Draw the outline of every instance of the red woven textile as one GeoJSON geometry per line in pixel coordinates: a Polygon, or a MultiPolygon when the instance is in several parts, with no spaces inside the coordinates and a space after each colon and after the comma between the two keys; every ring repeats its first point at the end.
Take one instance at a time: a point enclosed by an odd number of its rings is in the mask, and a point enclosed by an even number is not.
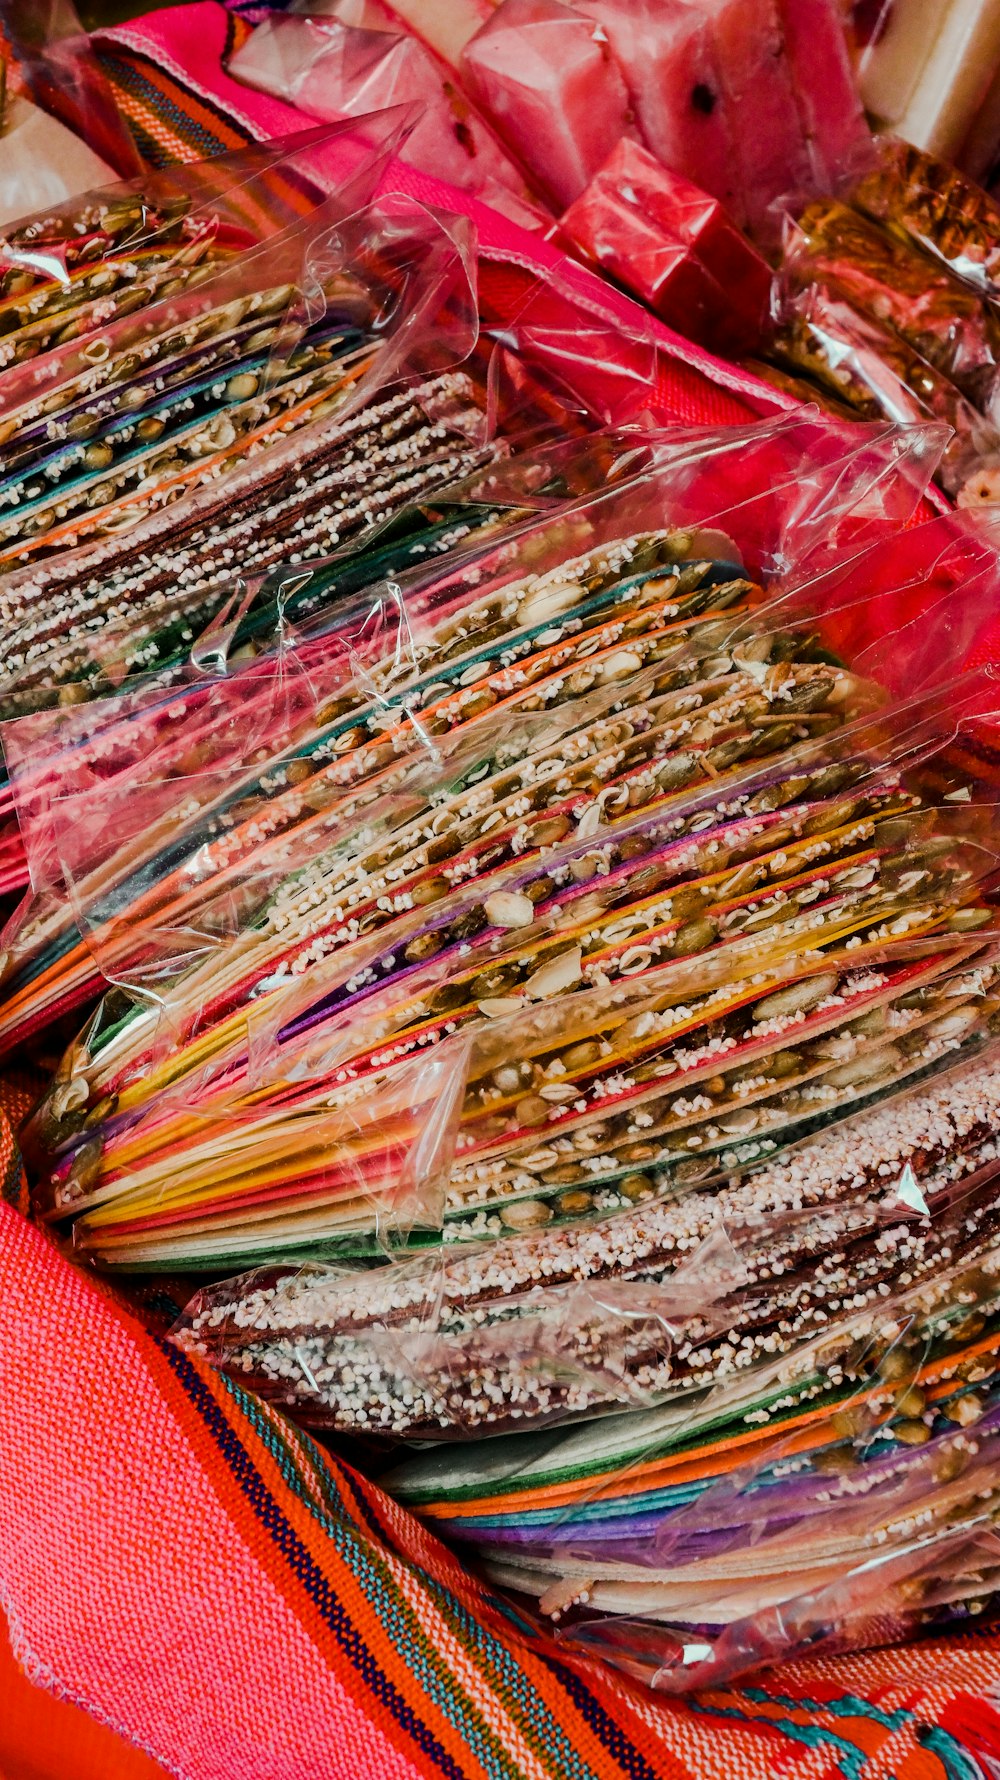
{"type": "Polygon", "coordinates": [[[78,1708],[56,1698],[31,1684],[16,1664],[3,1621],[0,1616],[0,1780],[99,1780],[163,1780],[166,1771],[149,1757],[136,1750],[78,1708]]]}
{"type": "MultiPolygon", "coordinates": [[[[81,1705],[188,1780],[398,1780],[445,1775],[457,1780],[719,1780],[780,1774],[788,1780],[978,1780],[973,1755],[1000,1758],[1000,1717],[989,1703],[1000,1685],[1000,1635],[994,1633],[851,1658],[799,1662],[755,1686],[681,1703],[634,1690],[613,1673],[561,1657],[557,1643],[532,1637],[415,1520],[252,1398],[163,1345],[97,1280],[76,1269],[13,1207],[21,1176],[9,1117],[0,1117],[5,1204],[0,1205],[0,1583],[18,1656],[35,1680],[81,1705]]],[[[24,1093],[6,1096],[20,1113],[24,1093]]]]}

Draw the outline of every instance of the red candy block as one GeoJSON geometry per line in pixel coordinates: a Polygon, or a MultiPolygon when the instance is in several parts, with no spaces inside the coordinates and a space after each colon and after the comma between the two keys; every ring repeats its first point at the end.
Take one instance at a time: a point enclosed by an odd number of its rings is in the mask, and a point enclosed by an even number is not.
{"type": "Polygon", "coordinates": [[[628,125],[628,92],[602,32],[582,13],[556,0],[504,0],[491,19],[467,44],[462,57],[462,69],[475,97],[536,182],[561,208],[577,198],[628,125]]]}
{"type": "Polygon", "coordinates": [[[560,227],[562,237],[653,308],[660,317],[679,332],[719,351],[746,353],[758,342],[770,295],[771,273],[766,263],[734,225],[718,202],[682,176],[664,169],[642,146],[623,138],[583,194],[564,214],[560,227]]]}
{"type": "Polygon", "coordinates": [[[809,150],[815,187],[821,191],[832,191],[839,177],[860,165],[866,153],[871,154],[871,139],[855,83],[838,0],[782,0],[786,43],[800,115],[809,150]]]}
{"type": "Polygon", "coordinates": [[[767,212],[774,200],[785,194],[811,189],[811,167],[786,51],[784,23],[777,0],[699,0],[699,9],[709,23],[729,112],[735,121],[742,213],[751,229],[767,233],[767,212]]]}

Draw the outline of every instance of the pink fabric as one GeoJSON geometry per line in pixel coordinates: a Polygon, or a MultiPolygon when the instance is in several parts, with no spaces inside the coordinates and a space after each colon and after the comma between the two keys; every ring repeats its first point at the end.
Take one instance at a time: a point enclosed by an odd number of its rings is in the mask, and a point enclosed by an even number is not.
{"type": "Polygon", "coordinates": [[[152,1370],[150,1340],[117,1309],[108,1293],[67,1262],[10,1207],[0,1205],[0,1501],[19,1507],[0,1516],[0,1580],[16,1655],[33,1678],[71,1698],[183,1774],[207,1780],[415,1780],[416,1771],[353,1701],[225,1510],[218,1465],[206,1462],[152,1370]],[[120,1532],[138,1521],[148,1520],[147,1535],[125,1543],[120,1532]],[[27,1404],[42,1405],[26,1439],[22,1417],[27,1404]]]}

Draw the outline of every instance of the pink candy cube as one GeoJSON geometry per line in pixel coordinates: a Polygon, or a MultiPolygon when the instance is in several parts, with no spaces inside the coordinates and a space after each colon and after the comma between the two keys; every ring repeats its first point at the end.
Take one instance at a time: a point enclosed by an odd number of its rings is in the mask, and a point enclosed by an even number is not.
{"type": "Polygon", "coordinates": [[[766,230],[766,215],[773,201],[783,194],[811,189],[812,170],[786,50],[784,23],[778,0],[699,0],[698,10],[709,22],[737,150],[743,215],[754,230],[766,230]]]}
{"type": "Polygon", "coordinates": [[[492,19],[466,44],[461,67],[472,92],[510,148],[517,154],[533,179],[561,208],[577,197],[627,127],[629,101],[625,82],[603,34],[585,14],[556,0],[503,0],[492,19]]]}
{"type": "Polygon", "coordinates": [[[791,67],[800,117],[809,150],[814,186],[820,191],[832,191],[840,177],[860,166],[871,149],[871,138],[855,82],[838,0],[782,0],[787,52],[791,67]]]}

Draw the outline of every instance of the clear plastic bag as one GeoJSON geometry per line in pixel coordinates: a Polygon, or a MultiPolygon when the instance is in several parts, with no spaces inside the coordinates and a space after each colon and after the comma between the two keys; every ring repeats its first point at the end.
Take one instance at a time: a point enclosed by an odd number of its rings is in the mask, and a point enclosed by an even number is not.
{"type": "Polygon", "coordinates": [[[986,299],[957,284],[949,269],[936,269],[913,243],[901,241],[843,203],[828,198],[807,204],[786,225],[783,261],[785,283],[794,290],[817,284],[878,326],[887,326],[959,390],[986,416],[996,419],[998,409],[997,380],[1000,315],[986,299]]]}
{"type": "MultiPolygon", "coordinates": [[[[253,1383],[312,1423],[354,1432],[372,1411],[367,1365],[376,1364],[387,1390],[394,1365],[397,1377],[383,1425],[396,1436],[451,1440],[529,1431],[481,1457],[417,1459],[401,1473],[404,1493],[413,1499],[454,1463],[464,1469],[466,1488],[499,1476],[495,1460],[504,1459],[512,1493],[539,1488],[547,1472],[571,1471],[540,1436],[562,1423],[611,1414],[628,1404],[641,1413],[634,1421],[599,1423],[590,1464],[582,1434],[565,1435],[583,1474],[565,1513],[552,1515],[535,1543],[537,1556],[558,1542],[575,1558],[594,1559],[602,1542],[588,1542],[586,1516],[594,1476],[603,1482],[611,1468],[601,1444],[617,1445],[615,1485],[626,1494],[629,1466],[657,1457],[657,1431],[678,1440],[804,1382],[812,1388],[820,1359],[859,1350],[845,1398],[852,1404],[881,1377],[872,1361],[873,1326],[884,1334],[893,1322],[909,1329],[919,1280],[934,1309],[974,1264],[941,1266],[964,1253],[979,1259],[995,1245],[995,1158],[990,1129],[997,1092],[997,1046],[986,1037],[973,1065],[886,1097],[751,1171],[728,1162],[728,1179],[702,1178],[655,1200],[652,1190],[626,1209],[540,1228],[529,1225],[400,1261],[375,1273],[311,1266],[290,1275],[273,1268],[208,1288],[194,1298],[177,1332],[187,1345],[219,1364],[253,1375],[253,1383]],[[302,1341],[334,1344],[311,1373],[285,1364],[302,1341]],[[834,1295],[849,1273],[857,1288],[841,1301],[834,1295]],[[533,1446],[545,1463],[524,1467],[533,1446]]],[[[732,1512],[733,1479],[716,1487],[708,1470],[694,1508],[684,1506],[636,1550],[635,1565],[657,1566],[677,1537],[697,1536],[722,1507],[732,1512]]],[[[955,975],[972,1002],[985,992],[996,1023],[996,957],[955,975]]],[[[748,1419],[775,1465],[787,1455],[762,1414],[748,1419]]],[[[920,1371],[920,1359],[896,1352],[890,1373],[897,1393],[920,1371]]],[[[969,1003],[946,995],[941,1001],[950,1019],[969,1003]]],[[[754,1472],[736,1475],[738,1490],[757,1480],[754,1472]]]]}
{"type": "MultiPolygon", "coordinates": [[[[625,1212],[569,1235],[545,1230],[394,1265],[374,1276],[317,1268],[256,1274],[198,1294],[174,1337],[306,1420],[368,1435],[481,1436],[403,1460],[384,1482],[453,1539],[575,1651],[601,1655],[654,1686],[672,1691],[715,1685],[806,1651],[859,1648],[978,1613],[991,1603],[997,1567],[992,1481],[1000,1414],[995,1385],[998,1285],[995,1121],[1000,1082],[995,1041],[976,1062],[851,1119],[760,1171],[673,1203],[625,1212]]],[[[977,1000],[986,979],[996,1024],[996,960],[969,973],[963,987],[977,1000]]]]}
{"type": "Polygon", "coordinates": [[[36,713],[9,728],[27,832],[64,875],[87,945],[116,987],[65,1057],[26,1137],[43,1180],[38,1207],[86,1262],[118,1271],[252,1272],[198,1293],[175,1337],[311,1424],[440,1445],[399,1462],[389,1482],[567,1639],[666,1689],[714,1682],[819,1642],[860,1643],[971,1609],[990,1511],[981,1498],[992,1425],[988,1361],[1000,1264],[995,1135],[1000,1103],[1000,947],[994,675],[969,669],[993,620],[997,554],[989,536],[955,513],[906,530],[940,444],[938,432],[831,428],[809,417],[726,433],[602,443],[621,477],[595,495],[584,449],[569,451],[554,491],[516,460],[481,472],[525,501],[508,531],[369,587],[290,630],[277,651],[159,686],[137,683],[109,701],[36,713]]]}
{"type": "MultiPolygon", "coordinates": [[[[761,352],[770,365],[762,372],[781,386],[789,374],[858,414],[898,419],[934,416],[952,426],[955,436],[941,466],[941,485],[963,505],[989,504],[995,499],[1000,459],[997,380],[998,309],[982,246],[990,230],[991,201],[950,169],[902,142],[879,140],[872,166],[833,195],[784,201],[782,259],[772,299],[771,333],[761,352]]],[[[790,393],[805,393],[796,381],[790,393]]]]}
{"type": "MultiPolygon", "coordinates": [[[[763,1283],[753,1253],[739,1249],[756,1284],[745,1284],[729,1338],[702,1337],[698,1360],[715,1371],[708,1390],[686,1390],[683,1373],[664,1406],[533,1441],[522,1436],[495,1443],[487,1454],[468,1447],[411,1459],[390,1475],[389,1486],[460,1539],[482,1549],[491,1577],[538,1603],[571,1647],[600,1652],[659,1687],[674,1691],[717,1683],[810,1649],[838,1650],[900,1637],[986,1607],[995,1586],[985,1554],[996,1549],[990,1482],[996,1451],[995,1365],[997,1279],[995,1165],[987,1133],[997,1081],[995,1050],[988,1060],[907,1101],[892,1132],[884,1113],[857,1119],[814,1154],[820,1172],[839,1143],[841,1176],[854,1192],[881,1155],[897,1169],[909,1151],[921,1173],[920,1194],[865,1247],[861,1219],[844,1251],[763,1283]],[[840,1300],[830,1290],[847,1262],[861,1292],[840,1300]],[[977,1176],[942,1155],[943,1139],[969,1171],[979,1143],[988,1160],[977,1176]],[[791,1296],[797,1308],[794,1322],[776,1323],[777,1308],[791,1296]],[[843,1173],[844,1150],[857,1142],[852,1172],[843,1173]]],[[[789,1170],[781,1165],[757,1176],[760,1196],[789,1170]]]]}
{"type": "MultiPolygon", "coordinates": [[[[724,1302],[743,1282],[745,1271],[720,1222],[669,1279],[661,1283],[563,1278],[540,1292],[527,1276],[499,1294],[490,1251],[475,1249],[452,1263],[435,1256],[399,1261],[376,1277],[311,1264],[284,1278],[272,1268],[207,1290],[192,1301],[177,1343],[252,1375],[255,1388],[322,1426],[331,1422],[353,1429],[405,1433],[414,1428],[461,1430],[456,1407],[477,1405],[467,1432],[513,1425],[522,1416],[542,1417],[547,1423],[577,1416],[603,1401],[633,1398],[638,1407],[648,1398],[655,1369],[665,1374],[692,1315],[711,1330],[728,1328],[733,1312],[724,1302]],[[453,1309],[455,1275],[478,1269],[489,1286],[489,1312],[467,1317],[453,1309]],[[373,1416],[363,1399],[352,1405],[349,1380],[354,1368],[381,1378],[386,1411],[373,1416]]],[[[520,1246],[544,1263],[544,1240],[520,1246]]]]}
{"type": "MultiPolygon", "coordinates": [[[[832,0],[716,0],[694,8],[678,0],[582,0],[574,10],[589,19],[624,75],[631,107],[630,126],[662,163],[716,196],[739,222],[755,231],[768,228],[767,208],[778,195],[797,186],[824,191],[854,163],[868,136],[853,82],[839,9],[832,0]],[[759,114],[768,118],[767,131],[747,130],[746,117],[759,114]]],[[[557,49],[547,58],[560,72],[549,77],[553,114],[564,120],[564,132],[592,172],[614,142],[605,135],[612,121],[623,134],[612,93],[574,95],[571,75],[562,73],[557,49]]],[[[491,32],[487,27],[467,46],[466,59],[474,58],[480,41],[488,47],[491,32]]],[[[509,7],[512,24],[521,15],[509,7]]]]}
{"type": "Polygon", "coordinates": [[[1000,440],[994,420],[980,412],[945,375],[900,337],[863,314],[821,282],[795,287],[794,274],[781,288],[775,300],[770,350],[780,363],[809,376],[861,416],[911,424],[933,419],[944,422],[954,434],[942,458],[940,482],[962,504],[973,504],[983,471],[994,472],[1000,459],[1000,440]]]}
{"type": "MultiPolygon", "coordinates": [[[[26,686],[23,672],[5,699],[6,712],[36,711],[8,729],[8,759],[19,787],[20,822],[30,858],[34,896],[6,934],[10,1031],[44,1020],[49,996],[65,1007],[66,970],[78,1001],[94,980],[94,961],[79,942],[67,959],[60,947],[68,932],[60,863],[50,839],[40,829],[36,767],[44,781],[50,777],[51,748],[70,749],[72,770],[82,770],[76,752],[105,727],[105,715],[81,708],[92,698],[128,686],[128,698],[104,711],[128,718],[157,704],[165,685],[192,682],[197,697],[205,694],[206,677],[260,660],[253,672],[281,698],[281,684],[266,661],[287,658],[312,629],[319,637],[340,608],[376,576],[400,574],[450,552],[487,547],[493,535],[520,519],[638,474],[663,451],[684,453],[684,436],[633,432],[578,441],[561,438],[539,447],[522,441],[516,458],[501,457],[499,441],[465,442],[460,432],[441,465],[423,456],[417,485],[429,486],[471,454],[488,465],[456,486],[441,488],[428,514],[423,502],[412,517],[413,533],[408,535],[405,508],[378,526],[368,502],[360,519],[365,532],[330,558],[261,579],[208,584],[195,609],[212,616],[201,638],[184,641],[193,621],[191,597],[156,608],[148,619],[82,629],[83,669],[68,662],[69,686],[51,686],[40,676],[26,686]],[[401,541],[377,548],[380,536],[396,537],[403,527],[401,541]]],[[[136,767],[135,744],[113,738],[102,749],[128,767],[136,767]]],[[[106,779],[107,764],[99,764],[83,797],[88,832],[94,782],[106,779]]],[[[347,620],[363,635],[367,608],[363,602],[347,620]]],[[[188,773],[198,751],[185,745],[180,754],[188,773]]],[[[126,771],[121,780],[126,807],[135,789],[126,771]]],[[[390,586],[385,587],[386,610],[395,610],[390,586]]],[[[392,456],[407,467],[399,440],[392,456]]],[[[204,765],[214,757],[209,743],[204,765]]]]}
{"type": "MultiPolygon", "coordinates": [[[[8,727],[7,753],[18,787],[19,814],[37,890],[61,876],[46,829],[46,799],[59,798],[72,859],[70,875],[74,884],[86,878],[88,835],[107,858],[135,832],[149,842],[154,832],[134,793],[137,784],[150,781],[165,810],[176,806],[179,779],[200,799],[193,763],[207,788],[211,771],[230,772],[224,736],[244,733],[248,690],[257,687],[255,708],[266,714],[277,699],[271,745],[279,751],[294,739],[280,701],[293,699],[299,725],[329,702],[335,684],[322,676],[354,670],[352,636],[373,661],[392,636],[405,655],[395,658],[394,675],[405,669],[412,639],[399,629],[401,622],[433,625],[439,612],[472,593],[485,577],[505,578],[529,550],[538,570],[557,565],[574,533],[581,546],[644,524],[660,497],[669,498],[682,522],[698,521],[725,487],[738,506],[744,537],[766,552],[763,566],[790,575],[818,567],[835,517],[854,550],[877,531],[909,516],[936,446],[933,436],[830,435],[806,421],[749,430],[756,468],[773,492],[750,496],[744,439],[738,434],[675,433],[654,444],[640,436],[620,475],[620,490],[569,507],[563,524],[532,521],[515,529],[510,544],[491,545],[488,538],[467,570],[415,572],[372,592],[342,612],[334,606],[334,628],[309,637],[279,634],[280,673],[264,657],[241,665],[238,679],[209,690],[203,676],[212,655],[204,653],[189,691],[161,707],[160,681],[129,694],[120,708],[126,729],[117,728],[117,707],[60,706],[8,727]],[[186,708],[197,711],[207,698],[223,727],[178,728],[177,717],[186,708]],[[179,737],[169,757],[156,752],[162,734],[179,737]],[[46,757],[55,748],[64,757],[56,779],[46,757]],[[154,714],[144,726],[133,720],[147,706],[154,714]]],[[[596,452],[603,476],[611,475],[606,452],[596,452]]],[[[418,771],[425,737],[414,733],[418,771]]],[[[105,956],[102,962],[116,975],[118,962],[105,956]]]]}
{"type": "MultiPolygon", "coordinates": [[[[220,578],[262,581],[271,567],[318,559],[427,491],[492,457],[487,391],[477,377],[452,371],[476,342],[475,270],[468,230],[399,195],[367,203],[408,120],[398,110],[252,150],[100,194],[15,232],[7,246],[9,289],[2,312],[25,324],[4,335],[5,473],[0,489],[0,555],[6,567],[0,613],[7,709],[91,697],[101,683],[186,653],[218,608],[213,596],[220,578]],[[323,191],[333,143],[346,168],[332,196],[323,191]]],[[[0,806],[7,815],[0,866],[11,887],[26,878],[4,786],[0,806]]]]}
{"type": "Polygon", "coordinates": [[[234,78],[283,99],[307,113],[332,120],[397,103],[418,105],[421,113],[401,152],[403,160],[482,199],[516,222],[533,230],[546,227],[550,219],[546,208],[448,68],[421,39],[395,28],[390,15],[365,23],[342,5],[300,1],[279,16],[266,18],[229,59],[227,66],[234,78]]]}
{"type": "Polygon", "coordinates": [[[988,193],[943,159],[896,137],[879,137],[876,164],[850,190],[851,203],[900,239],[918,246],[964,284],[993,299],[1000,289],[997,277],[1000,210],[988,193]]]}
{"type": "MultiPolygon", "coordinates": [[[[794,976],[815,977],[819,1000],[844,945],[844,966],[921,954],[992,864],[978,801],[946,820],[952,863],[898,888],[870,888],[879,871],[848,820],[845,843],[853,864],[816,872],[808,830],[814,811],[772,821],[775,758],[808,789],[837,781],[861,788],[872,815],[895,807],[894,770],[938,753],[958,706],[931,679],[959,666],[941,637],[927,690],[897,704],[894,730],[878,709],[882,693],[816,657],[816,611],[847,617],[867,600],[863,548],[920,487],[895,438],[827,441],[830,461],[821,465],[814,422],[664,441],[651,464],[603,495],[521,523],[505,541],[369,594],[281,656],[163,698],[159,690],[129,696],[110,722],[107,705],[43,714],[44,726],[66,738],[55,773],[38,762],[38,719],[11,742],[32,767],[22,820],[64,870],[87,941],[109,978],[140,996],[140,1007],[101,1018],[75,1067],[91,1110],[113,1100],[106,1163],[193,1116],[205,1158],[259,1095],[271,1096],[292,1155],[301,1124],[347,1073],[371,1093],[389,1061],[402,1060],[460,1030],[478,1033],[465,1114],[476,1128],[484,1075],[607,1027],[651,1018],[654,1044],[703,1021],[737,968],[747,981],[729,991],[738,1046],[743,1007],[794,976]],[[719,900],[711,867],[719,841],[697,841],[726,796],[721,862],[763,848],[798,878],[781,843],[801,834],[802,897],[756,906],[757,868],[737,871],[724,930],[696,913],[719,900]],[[664,970],[622,923],[647,854],[656,861],[638,929],[653,927],[664,970]],[[770,605],[744,574],[729,535],[738,525],[754,564],[784,573],[786,590],[770,605]],[[806,890],[830,930],[804,953],[806,890]],[[662,997],[691,997],[702,1011],[662,1021],[662,997]],[[845,581],[828,566],[838,542],[861,566],[845,581]],[[671,882],[708,879],[674,906],[671,882]],[[678,519],[674,530],[647,529],[666,509],[678,519]],[[583,959],[595,948],[605,961],[595,976],[583,959]],[[486,811],[496,838],[477,846],[486,811]],[[703,735],[688,714],[704,705],[703,735]]],[[[643,1060],[651,1045],[637,1029],[621,1054],[643,1060]]],[[[962,656],[968,640],[956,601],[950,636],[962,656]]],[[[993,695],[970,682],[965,709],[993,695]]],[[[983,943],[952,933],[945,948],[983,943]]]]}
{"type": "Polygon", "coordinates": [[[72,416],[65,435],[38,421],[57,396],[21,403],[12,390],[11,461],[0,540],[7,566],[71,551],[69,560],[32,578],[19,575],[5,598],[11,616],[41,587],[70,586],[115,564],[114,542],[128,533],[133,554],[153,549],[166,530],[185,538],[193,513],[207,514],[248,483],[271,491],[275,473],[296,452],[304,467],[313,463],[334,418],[341,422],[377,389],[393,382],[405,357],[413,372],[435,370],[466,355],[476,337],[467,241],[408,198],[388,197],[376,206],[345,216],[337,199],[311,214],[309,231],[299,228],[241,256],[238,265],[199,283],[194,303],[182,299],[143,323],[114,324],[100,340],[79,350],[87,370],[62,362],[46,369],[60,381],[59,399],[72,416]],[[129,378],[128,392],[99,393],[129,378]],[[72,440],[53,452],[50,440],[72,440]],[[160,400],[159,379],[170,395],[160,400]]]}
{"type": "MultiPolygon", "coordinates": [[[[294,376],[314,342],[340,322],[342,355],[369,330],[391,337],[397,351],[420,314],[402,279],[403,237],[413,260],[411,286],[423,270],[446,319],[450,297],[442,269],[432,266],[436,228],[423,213],[424,249],[401,201],[383,214],[382,262],[377,263],[374,226],[357,222],[358,206],[368,203],[405,121],[398,112],[362,122],[382,137],[376,153],[357,140],[358,164],[329,198],[319,182],[331,137],[350,146],[351,130],[326,128],[197,168],[152,176],[143,187],[116,187],[29,223],[5,243],[6,278],[3,392],[5,400],[4,558],[9,568],[32,554],[51,556],[96,536],[103,546],[90,565],[108,568],[115,531],[132,531],[145,514],[205,483],[207,470],[229,471],[224,452],[239,440],[246,455],[259,455],[263,424],[281,399],[285,433],[311,419],[311,408],[294,376]],[[144,499],[126,499],[138,484],[144,499]],[[389,308],[403,312],[390,324],[389,308]]],[[[464,318],[443,329],[438,366],[464,328],[459,355],[471,345],[467,276],[464,318]]],[[[348,391],[364,370],[356,351],[340,381],[348,391]]],[[[464,258],[460,238],[437,227],[452,258],[464,258]]],[[[18,590],[5,593],[5,630],[19,607],[18,590]]]]}

